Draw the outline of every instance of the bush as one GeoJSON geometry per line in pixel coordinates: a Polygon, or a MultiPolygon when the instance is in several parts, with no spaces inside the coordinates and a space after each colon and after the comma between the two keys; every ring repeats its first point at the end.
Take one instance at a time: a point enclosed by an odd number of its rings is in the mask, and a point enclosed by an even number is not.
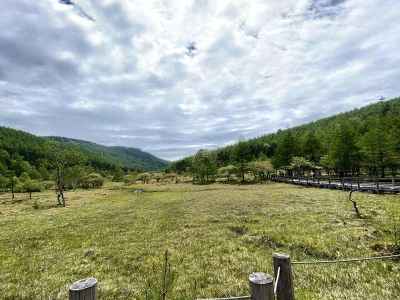
{"type": "Polygon", "coordinates": [[[124,183],[127,184],[134,184],[136,182],[137,178],[137,176],[133,174],[127,174],[129,175],[125,175],[123,179],[124,183]]]}
{"type": "Polygon", "coordinates": [[[9,179],[7,177],[3,176],[0,175],[0,191],[5,191],[7,190],[8,182],[9,184],[9,179]]]}
{"type": "Polygon", "coordinates": [[[43,190],[43,186],[42,185],[39,181],[30,179],[28,180],[26,180],[22,185],[23,192],[29,193],[29,197],[31,198],[32,193],[35,192],[40,192],[43,190]]]}
{"type": "Polygon", "coordinates": [[[149,183],[149,182],[151,178],[151,174],[146,172],[147,173],[142,173],[137,175],[136,180],[143,181],[141,182],[145,184],[149,183]]]}
{"type": "Polygon", "coordinates": [[[104,183],[104,179],[100,174],[96,173],[91,173],[91,174],[84,176],[81,181],[80,186],[81,187],[87,189],[93,188],[97,188],[102,187],[104,183]]]}
{"type": "Polygon", "coordinates": [[[42,184],[44,189],[47,190],[54,189],[55,185],[54,181],[43,181],[42,184]]]}

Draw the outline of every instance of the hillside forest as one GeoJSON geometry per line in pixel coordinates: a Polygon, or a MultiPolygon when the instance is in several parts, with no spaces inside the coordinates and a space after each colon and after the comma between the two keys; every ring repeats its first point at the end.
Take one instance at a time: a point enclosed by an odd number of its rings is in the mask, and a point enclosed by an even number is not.
{"type": "Polygon", "coordinates": [[[68,189],[83,188],[94,188],[102,186],[105,180],[122,181],[125,177],[132,178],[147,171],[152,171],[167,167],[167,162],[134,148],[116,147],[108,147],[84,141],[55,137],[40,137],[21,131],[9,128],[0,127],[0,191],[10,191],[14,200],[14,193],[23,192],[31,194],[46,189],[56,189],[59,205],[65,205],[63,192],[68,189]]]}
{"type": "Polygon", "coordinates": [[[201,150],[194,155],[175,162],[170,166],[169,171],[180,173],[193,173],[195,182],[206,183],[216,180],[229,181],[233,178],[240,181],[245,181],[245,174],[252,173],[255,179],[261,179],[267,174],[273,172],[288,175],[304,175],[305,173],[315,175],[326,174],[334,176],[373,176],[378,177],[395,176],[400,166],[400,97],[392,100],[379,102],[368,106],[296,127],[276,132],[246,141],[242,141],[213,151],[201,150]]]}

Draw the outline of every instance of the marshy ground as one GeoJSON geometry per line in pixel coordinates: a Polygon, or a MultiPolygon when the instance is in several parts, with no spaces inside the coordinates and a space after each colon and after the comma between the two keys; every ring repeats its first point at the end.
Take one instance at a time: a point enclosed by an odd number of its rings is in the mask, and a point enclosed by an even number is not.
{"type": "MultiPolygon", "coordinates": [[[[357,202],[363,218],[356,218],[346,192],[308,188],[283,184],[243,185],[217,185],[199,186],[173,184],[169,185],[120,186],[109,185],[102,189],[87,191],[82,190],[67,192],[67,208],[55,207],[55,195],[51,192],[35,194],[32,200],[20,193],[13,202],[9,194],[0,194],[0,299],[66,299],[69,283],[92,275],[99,280],[99,299],[144,299],[160,289],[165,249],[169,251],[169,259],[173,280],[167,295],[167,299],[187,299],[244,295],[248,293],[247,275],[256,270],[272,274],[272,252],[290,253],[292,260],[319,260],[392,254],[400,251],[400,197],[395,195],[354,194],[353,198],[357,202]],[[134,193],[137,188],[144,188],[144,193],[134,193]]],[[[295,299],[400,299],[400,260],[344,264],[294,266],[295,299]]]]}

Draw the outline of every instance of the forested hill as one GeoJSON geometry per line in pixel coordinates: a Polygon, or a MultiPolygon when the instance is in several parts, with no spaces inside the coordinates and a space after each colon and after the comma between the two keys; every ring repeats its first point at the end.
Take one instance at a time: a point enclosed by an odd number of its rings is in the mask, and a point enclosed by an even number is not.
{"type": "Polygon", "coordinates": [[[11,173],[18,177],[25,172],[32,178],[47,179],[55,168],[55,164],[62,153],[64,155],[66,164],[80,165],[88,170],[99,171],[106,173],[111,174],[121,168],[143,170],[158,170],[167,166],[166,162],[140,150],[131,148],[117,147],[107,147],[83,141],[79,141],[62,138],[55,138],[41,137],[22,131],[4,127],[0,127],[0,175],[11,173]]]}
{"type": "Polygon", "coordinates": [[[107,161],[129,168],[140,169],[147,171],[153,171],[162,169],[167,166],[168,162],[142,150],[135,148],[116,146],[106,146],[86,141],[62,137],[46,137],[49,139],[68,145],[72,145],[78,147],[82,150],[97,154],[107,161]]]}
{"type": "MultiPolygon", "coordinates": [[[[316,165],[335,172],[342,172],[365,170],[369,172],[379,172],[383,175],[386,170],[392,170],[398,168],[400,163],[400,97],[387,101],[383,101],[344,113],[339,114],[303,125],[283,130],[270,134],[208,152],[208,154],[218,167],[229,165],[237,165],[256,160],[270,160],[276,169],[289,167],[297,164],[310,165],[316,165]]],[[[192,167],[193,157],[189,157],[171,164],[171,169],[180,172],[188,170],[192,167]]]]}

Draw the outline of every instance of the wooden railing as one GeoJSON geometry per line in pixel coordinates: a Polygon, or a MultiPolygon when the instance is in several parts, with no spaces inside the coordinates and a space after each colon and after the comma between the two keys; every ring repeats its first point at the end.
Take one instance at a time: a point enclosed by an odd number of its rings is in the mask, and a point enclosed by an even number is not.
{"type": "Polygon", "coordinates": [[[272,175],[270,180],[278,182],[282,182],[306,186],[335,189],[360,191],[364,192],[383,193],[400,193],[400,178],[398,177],[387,178],[371,177],[346,177],[324,176],[286,176],[272,175]]]}

